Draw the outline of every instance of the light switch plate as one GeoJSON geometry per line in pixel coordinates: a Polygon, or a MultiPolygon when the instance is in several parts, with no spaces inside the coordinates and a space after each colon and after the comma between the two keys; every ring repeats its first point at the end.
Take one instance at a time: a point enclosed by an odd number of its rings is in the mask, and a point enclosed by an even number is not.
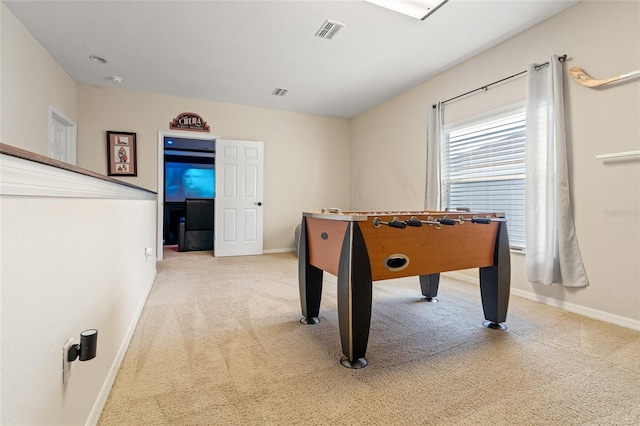
{"type": "Polygon", "coordinates": [[[71,372],[72,363],[68,361],[68,353],[70,348],[73,344],[73,338],[69,338],[65,343],[63,347],[63,385],[65,385],[68,381],[69,376],[71,372]]]}

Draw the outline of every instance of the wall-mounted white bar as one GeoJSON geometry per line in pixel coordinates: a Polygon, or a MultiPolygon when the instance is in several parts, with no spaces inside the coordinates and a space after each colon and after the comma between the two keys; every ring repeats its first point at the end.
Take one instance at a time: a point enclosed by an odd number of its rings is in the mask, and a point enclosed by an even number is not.
{"type": "Polygon", "coordinates": [[[640,150],[635,150],[637,151],[631,151],[614,153],[597,155],[594,157],[597,159],[605,159],[616,158],[625,157],[636,156],[640,156],[640,150]]]}

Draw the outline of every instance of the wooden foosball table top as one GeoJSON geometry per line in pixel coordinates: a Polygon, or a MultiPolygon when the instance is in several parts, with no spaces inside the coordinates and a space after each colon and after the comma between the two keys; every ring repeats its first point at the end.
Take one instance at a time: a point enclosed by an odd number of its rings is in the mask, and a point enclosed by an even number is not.
{"type": "Polygon", "coordinates": [[[309,258],[310,264],[337,276],[341,252],[350,224],[357,226],[363,237],[370,265],[373,280],[379,280],[428,274],[493,265],[499,222],[505,221],[503,213],[470,212],[458,210],[444,211],[343,211],[336,209],[330,209],[317,212],[305,212],[309,258]]]}
{"type": "Polygon", "coordinates": [[[303,212],[303,216],[308,217],[318,217],[324,219],[359,221],[365,221],[372,217],[383,217],[396,216],[400,217],[411,216],[423,217],[428,216],[440,217],[447,216],[453,218],[487,217],[500,218],[505,218],[504,213],[471,212],[465,209],[438,211],[428,211],[424,210],[414,211],[410,210],[404,211],[344,211],[334,208],[322,209],[321,211],[303,212]]]}

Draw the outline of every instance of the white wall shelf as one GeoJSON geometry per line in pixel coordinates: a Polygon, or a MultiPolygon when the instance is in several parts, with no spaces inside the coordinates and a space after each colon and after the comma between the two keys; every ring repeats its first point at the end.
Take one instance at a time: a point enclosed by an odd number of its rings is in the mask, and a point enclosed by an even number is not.
{"type": "Polygon", "coordinates": [[[633,157],[640,156],[640,150],[636,150],[634,151],[621,152],[613,153],[596,155],[595,158],[598,159],[612,159],[616,158],[633,157]]]}

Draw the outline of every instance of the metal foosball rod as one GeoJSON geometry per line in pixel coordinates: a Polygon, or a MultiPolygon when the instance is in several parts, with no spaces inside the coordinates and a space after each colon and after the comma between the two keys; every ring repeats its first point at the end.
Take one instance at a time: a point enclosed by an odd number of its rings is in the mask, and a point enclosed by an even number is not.
{"type": "Polygon", "coordinates": [[[372,223],[374,227],[378,228],[384,225],[391,227],[402,229],[406,228],[407,226],[414,227],[422,227],[423,224],[434,225],[437,227],[441,227],[442,225],[451,226],[458,224],[462,224],[465,222],[470,222],[476,224],[489,224],[492,222],[505,222],[506,218],[478,217],[474,216],[471,218],[460,217],[456,219],[445,217],[438,219],[434,219],[430,218],[426,220],[421,220],[414,216],[405,221],[399,220],[398,217],[394,217],[391,221],[387,222],[377,217],[373,219],[372,223]]]}
{"type": "Polygon", "coordinates": [[[479,224],[489,224],[492,222],[506,222],[506,218],[493,218],[489,217],[481,218],[475,216],[471,218],[461,218],[457,219],[461,222],[469,222],[479,224]]]}

